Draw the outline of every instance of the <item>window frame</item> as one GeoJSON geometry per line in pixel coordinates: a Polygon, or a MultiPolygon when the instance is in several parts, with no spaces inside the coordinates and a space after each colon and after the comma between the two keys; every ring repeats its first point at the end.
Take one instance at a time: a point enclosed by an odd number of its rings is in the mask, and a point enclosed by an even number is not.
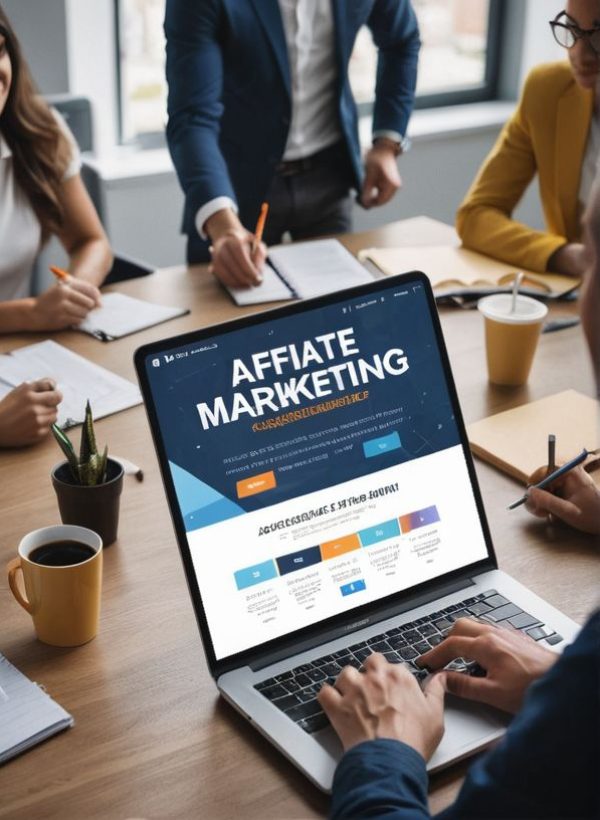
{"type": "MultiPolygon", "coordinates": [[[[501,0],[489,0],[485,69],[483,82],[478,85],[416,96],[414,110],[429,109],[489,101],[497,99],[501,67],[501,59],[505,25],[505,3],[501,0]]],[[[166,138],[164,130],[141,133],[130,139],[125,139],[123,133],[125,100],[123,90],[122,53],[122,5],[121,0],[113,0],[114,5],[116,81],[117,91],[117,123],[118,143],[122,145],[134,143],[145,149],[161,147],[166,145],[166,138]]],[[[371,115],[374,107],[374,100],[357,104],[359,117],[371,115]]]]}

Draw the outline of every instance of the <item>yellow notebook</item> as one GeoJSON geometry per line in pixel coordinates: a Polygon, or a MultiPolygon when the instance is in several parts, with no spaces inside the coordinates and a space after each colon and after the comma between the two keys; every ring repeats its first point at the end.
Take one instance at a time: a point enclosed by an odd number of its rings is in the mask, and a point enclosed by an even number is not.
{"type": "Polygon", "coordinates": [[[574,390],[568,390],[489,417],[469,425],[467,429],[472,453],[524,483],[535,470],[547,464],[548,444],[548,434],[556,435],[556,460],[557,466],[575,457],[584,447],[591,451],[600,447],[600,405],[597,401],[574,390]]]}
{"type": "MultiPolygon", "coordinates": [[[[436,294],[451,292],[455,294],[480,290],[487,291],[491,288],[510,288],[519,269],[473,251],[449,245],[429,247],[412,246],[393,248],[369,248],[359,252],[359,261],[372,263],[387,276],[407,271],[420,270],[426,273],[436,294]]],[[[523,290],[555,297],[562,296],[578,287],[581,282],[580,278],[551,274],[541,274],[523,269],[524,277],[522,285],[523,290]]]]}

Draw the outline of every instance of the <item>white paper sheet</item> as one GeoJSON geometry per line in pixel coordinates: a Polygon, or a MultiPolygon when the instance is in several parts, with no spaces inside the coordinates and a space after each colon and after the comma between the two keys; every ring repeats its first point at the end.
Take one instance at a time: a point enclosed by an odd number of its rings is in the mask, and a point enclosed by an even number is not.
{"type": "Polygon", "coordinates": [[[122,337],[187,313],[186,309],[155,304],[119,293],[110,293],[102,296],[102,306],[90,312],[86,318],[77,328],[82,331],[106,341],[122,337]]]}
{"type": "Polygon", "coordinates": [[[0,399],[20,383],[47,377],[54,379],[64,398],[59,406],[58,423],[60,427],[69,427],[83,422],[86,402],[90,401],[94,418],[98,419],[141,403],[142,399],[137,385],[86,359],[51,340],[27,346],[0,356],[0,399]]]}

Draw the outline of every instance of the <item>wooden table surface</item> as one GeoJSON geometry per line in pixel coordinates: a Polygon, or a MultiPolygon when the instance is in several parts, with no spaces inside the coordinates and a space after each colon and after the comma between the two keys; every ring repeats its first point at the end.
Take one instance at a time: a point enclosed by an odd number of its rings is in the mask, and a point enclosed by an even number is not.
{"type": "MultiPolygon", "coordinates": [[[[98,637],[83,648],[59,649],[43,645],[35,639],[30,618],[11,597],[4,570],[0,575],[0,651],[29,677],[38,682],[75,717],[77,725],[0,768],[0,816],[15,818],[230,818],[300,818],[325,816],[329,801],[225,703],[221,702],[206,666],[144,410],[139,406],[97,422],[98,443],[142,466],[146,477],[142,484],[126,476],[118,542],[106,551],[101,625],[98,637]]],[[[532,519],[523,509],[508,514],[506,507],[522,490],[515,482],[481,462],[475,462],[500,566],[579,622],[597,599],[599,572],[598,549],[594,539],[532,519]]],[[[528,386],[512,389],[491,387],[486,378],[481,317],[476,312],[442,307],[442,322],[465,418],[467,422],[571,387],[594,396],[591,371],[579,326],[542,336],[528,386]]],[[[56,341],[134,381],[132,353],[143,343],[243,314],[203,268],[172,268],[118,286],[123,292],[154,301],[191,307],[192,314],[107,345],[74,331],[55,334],[56,341]]],[[[61,457],[55,442],[48,440],[35,448],[0,453],[0,565],[14,556],[19,539],[30,530],[60,522],[49,473],[61,457]]],[[[423,217],[344,238],[352,252],[366,246],[440,244],[457,241],[452,229],[423,217]]],[[[431,811],[438,811],[452,801],[468,765],[464,761],[431,778],[431,811]]],[[[39,340],[41,335],[0,336],[0,352],[39,340]]],[[[553,304],[550,314],[561,316],[576,313],[575,303],[553,304]]]]}

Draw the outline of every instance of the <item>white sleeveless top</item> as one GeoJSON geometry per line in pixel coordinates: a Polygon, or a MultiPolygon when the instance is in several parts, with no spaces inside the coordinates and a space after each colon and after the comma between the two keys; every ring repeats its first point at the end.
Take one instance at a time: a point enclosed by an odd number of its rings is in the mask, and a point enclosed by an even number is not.
{"type": "MultiPolygon", "coordinates": [[[[12,153],[0,131],[0,302],[29,296],[31,291],[33,267],[41,246],[41,226],[27,198],[17,185],[14,174],[12,153]]],[[[71,145],[71,159],[62,180],[66,181],[79,173],[81,165],[80,153],[73,136],[61,115],[53,109],[52,110],[61,129],[71,145]]]]}

